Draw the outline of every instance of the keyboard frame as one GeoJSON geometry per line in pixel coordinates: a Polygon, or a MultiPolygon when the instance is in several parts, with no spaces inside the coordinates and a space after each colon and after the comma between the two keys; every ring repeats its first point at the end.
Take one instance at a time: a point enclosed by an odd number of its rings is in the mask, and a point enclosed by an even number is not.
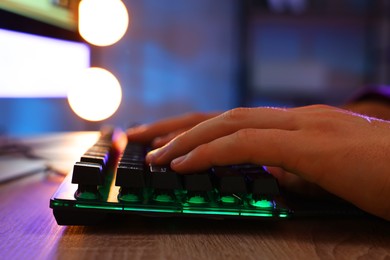
{"type": "MultiPolygon", "coordinates": [[[[243,219],[266,220],[280,220],[295,217],[315,217],[344,216],[353,217],[365,215],[363,211],[348,203],[338,198],[312,199],[287,192],[283,190],[277,195],[267,196],[266,200],[271,201],[273,206],[259,206],[252,204],[250,195],[237,194],[233,196],[241,197],[241,203],[224,203],[215,190],[208,191],[212,202],[202,203],[187,202],[185,198],[186,194],[183,190],[174,190],[176,202],[158,202],[150,198],[148,191],[153,188],[144,188],[143,201],[135,202],[123,201],[118,198],[120,187],[115,185],[117,163],[123,151],[111,148],[110,155],[106,165],[107,169],[104,185],[94,187],[99,192],[87,192],[81,196],[75,196],[80,184],[72,183],[73,171],[68,174],[50,200],[50,206],[58,225],[96,225],[105,222],[106,218],[112,216],[139,215],[151,217],[185,217],[219,219],[243,219]]],[[[115,133],[111,131],[103,131],[98,141],[111,142],[115,133]]],[[[83,185],[83,190],[87,190],[83,185]]]]}

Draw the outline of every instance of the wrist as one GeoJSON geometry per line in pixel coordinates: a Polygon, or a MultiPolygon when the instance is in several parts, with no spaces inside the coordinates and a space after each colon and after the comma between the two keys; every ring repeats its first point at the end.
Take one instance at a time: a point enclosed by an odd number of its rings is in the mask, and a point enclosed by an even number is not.
{"type": "Polygon", "coordinates": [[[343,108],[356,113],[362,114],[373,117],[386,120],[390,120],[390,86],[376,86],[372,87],[365,88],[362,92],[361,90],[357,95],[354,95],[353,99],[348,102],[343,108]]]}

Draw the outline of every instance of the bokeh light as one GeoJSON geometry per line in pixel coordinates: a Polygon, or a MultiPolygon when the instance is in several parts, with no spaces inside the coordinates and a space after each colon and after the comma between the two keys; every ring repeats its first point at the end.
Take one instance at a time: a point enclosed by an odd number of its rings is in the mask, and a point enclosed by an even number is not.
{"type": "Polygon", "coordinates": [[[121,39],[127,30],[129,22],[129,16],[126,7],[122,1],[118,0],[82,0],[79,5],[79,19],[78,23],[80,35],[88,42],[94,45],[101,46],[106,46],[114,44],[121,39]]]}
{"type": "Polygon", "coordinates": [[[119,82],[113,74],[102,68],[93,67],[87,69],[77,78],[71,87],[68,94],[68,102],[73,111],[80,117],[89,121],[100,121],[108,118],[114,114],[120,105],[122,97],[122,90],[119,82]]]}

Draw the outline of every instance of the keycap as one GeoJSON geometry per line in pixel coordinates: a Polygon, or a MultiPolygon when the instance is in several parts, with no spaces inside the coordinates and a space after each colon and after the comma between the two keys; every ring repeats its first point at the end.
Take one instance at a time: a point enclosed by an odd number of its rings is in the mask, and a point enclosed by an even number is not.
{"type": "Polygon", "coordinates": [[[213,170],[214,178],[216,179],[217,185],[221,194],[246,194],[247,192],[247,187],[245,177],[240,171],[232,167],[214,167],[213,170]]]}
{"type": "Polygon", "coordinates": [[[244,176],[228,176],[224,177],[221,177],[219,181],[220,192],[224,194],[233,193],[245,194],[247,191],[246,184],[244,176]]]}
{"type": "Polygon", "coordinates": [[[252,179],[251,190],[253,196],[259,196],[257,197],[266,196],[264,197],[276,196],[280,194],[278,183],[277,181],[272,175],[268,174],[269,175],[259,175],[255,178],[252,179]]]}
{"type": "Polygon", "coordinates": [[[146,183],[146,179],[144,167],[131,165],[124,163],[120,163],[117,168],[116,180],[115,185],[117,186],[131,188],[143,188],[147,186],[146,183]]]}
{"type": "Polygon", "coordinates": [[[192,205],[198,205],[202,206],[207,203],[211,202],[210,196],[210,192],[212,192],[213,188],[212,182],[208,173],[209,172],[202,172],[204,173],[190,174],[182,175],[183,183],[184,187],[187,191],[186,197],[186,201],[192,205]]]}
{"type": "Polygon", "coordinates": [[[143,156],[146,152],[145,150],[145,146],[141,144],[135,143],[128,143],[123,153],[125,155],[135,154],[143,156]]]}
{"type": "Polygon", "coordinates": [[[186,190],[191,191],[211,191],[213,188],[212,183],[210,177],[207,173],[199,173],[197,174],[188,174],[182,175],[184,186],[186,190]]]}
{"type": "Polygon", "coordinates": [[[104,183],[104,175],[102,171],[102,167],[101,165],[96,163],[80,162],[76,162],[74,165],[72,177],[72,183],[74,183],[84,185],[103,185],[104,183]]]}
{"type": "Polygon", "coordinates": [[[106,157],[93,155],[84,154],[80,159],[80,162],[87,162],[100,164],[103,168],[106,166],[107,161],[106,157]]]}
{"type": "Polygon", "coordinates": [[[91,150],[87,150],[84,154],[84,155],[91,156],[95,156],[104,157],[107,162],[109,158],[109,154],[110,155],[108,151],[101,151],[91,150]]]}
{"type": "Polygon", "coordinates": [[[130,159],[122,158],[119,163],[136,166],[144,166],[144,162],[143,161],[135,160],[130,159]]]}
{"type": "Polygon", "coordinates": [[[163,189],[167,190],[182,189],[182,182],[181,177],[182,176],[177,173],[172,171],[169,167],[161,166],[150,166],[151,187],[157,189],[163,189]]]}

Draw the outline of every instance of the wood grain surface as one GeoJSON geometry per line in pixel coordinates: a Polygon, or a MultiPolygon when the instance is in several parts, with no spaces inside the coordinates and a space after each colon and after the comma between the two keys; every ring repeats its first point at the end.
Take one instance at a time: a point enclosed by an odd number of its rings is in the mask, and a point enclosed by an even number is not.
{"type": "Polygon", "coordinates": [[[312,219],[289,219],[277,221],[254,221],[198,219],[186,218],[150,218],[139,216],[108,220],[106,224],[100,226],[86,227],[75,226],[67,227],[57,225],[49,207],[49,200],[63,178],[49,173],[41,173],[6,183],[0,184],[0,259],[390,259],[390,223],[376,218],[312,219]]]}

